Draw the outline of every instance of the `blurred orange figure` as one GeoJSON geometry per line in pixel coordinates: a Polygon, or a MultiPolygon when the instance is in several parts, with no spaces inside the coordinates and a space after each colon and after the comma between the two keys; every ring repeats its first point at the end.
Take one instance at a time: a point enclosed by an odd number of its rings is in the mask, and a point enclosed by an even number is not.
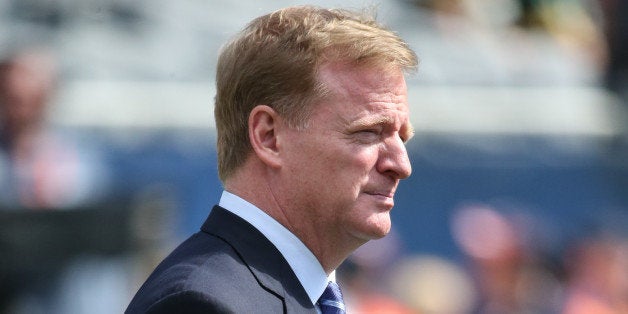
{"type": "Polygon", "coordinates": [[[388,297],[382,295],[372,294],[374,295],[363,296],[362,300],[355,307],[351,309],[352,313],[361,314],[421,314],[417,312],[410,309],[404,305],[397,301],[388,297]]]}

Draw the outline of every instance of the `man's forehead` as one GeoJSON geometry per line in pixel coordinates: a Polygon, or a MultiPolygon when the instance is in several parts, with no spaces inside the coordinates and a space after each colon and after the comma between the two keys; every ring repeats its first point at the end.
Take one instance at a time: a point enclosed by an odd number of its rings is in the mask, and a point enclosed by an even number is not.
{"type": "Polygon", "coordinates": [[[325,90],[323,99],[336,101],[343,100],[354,102],[360,102],[367,106],[376,106],[379,104],[399,106],[399,110],[407,110],[407,89],[403,72],[399,71],[380,71],[376,68],[353,67],[349,67],[345,65],[338,65],[336,68],[329,64],[328,67],[323,68],[318,75],[320,80],[325,90]]]}
{"type": "Polygon", "coordinates": [[[386,124],[390,124],[409,125],[409,120],[408,115],[406,110],[401,111],[391,108],[387,110],[363,110],[348,118],[352,125],[362,125],[366,126],[371,125],[386,124]]]}
{"type": "Polygon", "coordinates": [[[317,74],[319,81],[331,88],[336,86],[355,87],[361,87],[369,89],[377,89],[383,86],[382,82],[395,83],[386,85],[396,85],[400,88],[406,89],[404,73],[400,68],[395,67],[373,66],[359,65],[343,62],[329,62],[321,65],[317,74]]]}
{"type": "Polygon", "coordinates": [[[318,74],[319,79],[326,91],[322,107],[336,112],[348,125],[363,126],[382,124],[397,124],[400,128],[411,129],[407,96],[407,89],[403,72],[399,70],[384,69],[376,67],[357,66],[340,62],[323,64],[318,74]]]}

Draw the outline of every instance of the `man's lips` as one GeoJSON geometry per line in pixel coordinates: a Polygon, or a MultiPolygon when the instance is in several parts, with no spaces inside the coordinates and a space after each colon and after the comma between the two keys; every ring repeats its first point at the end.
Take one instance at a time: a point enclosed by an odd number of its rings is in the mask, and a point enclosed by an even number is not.
{"type": "Polygon", "coordinates": [[[377,204],[379,204],[378,207],[382,206],[381,207],[382,210],[387,211],[391,210],[394,206],[394,191],[365,191],[364,193],[370,197],[371,197],[373,201],[377,204]]]}
{"type": "Polygon", "coordinates": [[[369,195],[375,196],[379,196],[389,198],[393,198],[395,193],[394,191],[366,191],[365,193],[369,195]]]}

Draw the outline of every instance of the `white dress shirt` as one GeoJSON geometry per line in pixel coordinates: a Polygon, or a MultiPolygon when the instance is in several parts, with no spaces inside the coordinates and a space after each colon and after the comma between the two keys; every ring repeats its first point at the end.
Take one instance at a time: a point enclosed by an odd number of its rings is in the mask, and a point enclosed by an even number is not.
{"type": "Polygon", "coordinates": [[[329,281],[335,281],[335,270],[328,277],[317,259],[309,249],[291,232],[273,218],[257,207],[236,195],[224,190],[218,205],[240,217],[248,222],[261,232],[265,237],[273,243],[286,260],[296,275],[301,284],[304,288],[312,303],[316,304],[326,287],[329,281]]]}

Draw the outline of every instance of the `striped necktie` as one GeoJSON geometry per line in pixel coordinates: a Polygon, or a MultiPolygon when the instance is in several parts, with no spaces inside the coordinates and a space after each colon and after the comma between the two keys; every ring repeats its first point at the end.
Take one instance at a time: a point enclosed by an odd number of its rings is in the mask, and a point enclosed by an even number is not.
{"type": "Polygon", "coordinates": [[[328,285],[319,299],[318,304],[321,310],[322,314],[345,314],[345,306],[343,301],[342,294],[338,285],[334,282],[329,281],[328,285]]]}

